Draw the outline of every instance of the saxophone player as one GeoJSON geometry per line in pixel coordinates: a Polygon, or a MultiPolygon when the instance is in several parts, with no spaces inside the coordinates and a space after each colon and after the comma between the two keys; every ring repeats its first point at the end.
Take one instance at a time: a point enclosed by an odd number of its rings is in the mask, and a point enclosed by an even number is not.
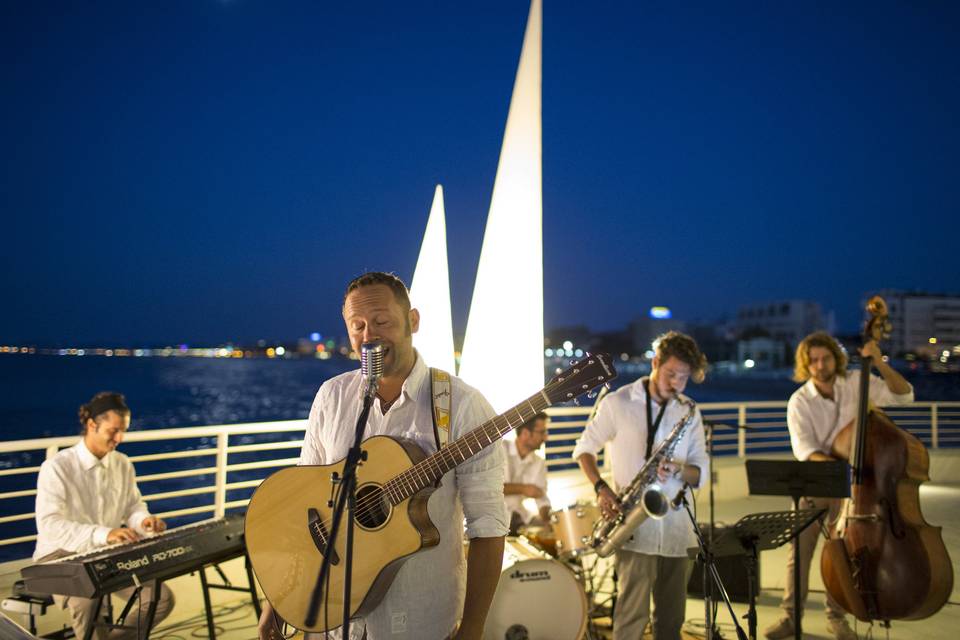
{"type": "MultiPolygon", "coordinates": [[[[655,447],[670,434],[672,426],[688,414],[690,401],[681,395],[690,379],[700,383],[705,375],[706,359],[692,338],[672,330],[655,340],[651,374],[613,392],[604,400],[595,416],[587,425],[572,454],[596,491],[598,505],[607,519],[620,509],[615,492],[631,483],[655,447]],[[600,476],[596,455],[605,446],[612,468],[615,487],[610,487],[600,476]]],[[[685,617],[686,585],[691,566],[686,549],[697,544],[687,514],[671,509],[662,519],[649,518],[640,524],[627,542],[615,552],[616,571],[619,577],[619,594],[613,617],[613,638],[617,640],[641,638],[648,621],[652,622],[654,640],[678,640],[685,617]]],[[[673,460],[660,463],[657,475],[670,500],[687,484],[696,489],[709,471],[702,419],[697,409],[684,435],[675,448],[673,460]]]]}

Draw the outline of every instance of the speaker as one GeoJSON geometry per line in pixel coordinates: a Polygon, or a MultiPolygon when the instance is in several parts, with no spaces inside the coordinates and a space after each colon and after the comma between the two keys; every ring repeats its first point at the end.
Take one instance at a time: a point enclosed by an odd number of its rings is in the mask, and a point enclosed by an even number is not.
{"type": "MultiPolygon", "coordinates": [[[[749,587],[746,566],[748,554],[744,554],[715,558],[715,563],[720,576],[732,601],[746,604],[749,600],[749,587]]],[[[687,594],[699,598],[703,598],[703,566],[698,558],[695,563],[687,585],[687,594]]],[[[713,541],[718,540],[730,527],[717,525],[714,530],[713,541]]],[[[700,527],[705,539],[708,535],[709,524],[700,522],[700,527]]],[[[756,569],[759,589],[760,562],[758,557],[756,569]]],[[[720,596],[718,591],[714,587],[714,598],[719,600],[720,596]]]]}

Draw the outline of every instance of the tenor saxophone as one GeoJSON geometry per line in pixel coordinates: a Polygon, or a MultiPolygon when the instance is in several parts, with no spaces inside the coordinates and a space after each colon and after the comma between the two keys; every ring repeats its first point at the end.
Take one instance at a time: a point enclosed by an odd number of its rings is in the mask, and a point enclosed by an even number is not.
{"type": "Polygon", "coordinates": [[[658,481],[657,472],[661,462],[671,460],[676,446],[683,437],[696,412],[696,406],[693,401],[677,395],[676,400],[688,409],[684,417],[675,424],[667,438],[659,443],[631,483],[617,495],[621,510],[609,518],[602,516],[593,527],[591,545],[600,557],[607,557],[620,547],[647,518],[662,519],[670,510],[670,500],[658,481]]]}

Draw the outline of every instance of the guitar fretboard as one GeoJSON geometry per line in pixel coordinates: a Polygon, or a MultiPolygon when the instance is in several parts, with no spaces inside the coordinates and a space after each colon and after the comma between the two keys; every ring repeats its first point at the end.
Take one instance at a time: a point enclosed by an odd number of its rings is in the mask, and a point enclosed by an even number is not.
{"type": "Polygon", "coordinates": [[[435,483],[447,472],[470,458],[498,440],[511,430],[527,422],[551,404],[546,394],[541,391],[507,411],[495,417],[453,442],[446,445],[438,451],[384,484],[384,490],[392,504],[396,505],[413,495],[422,489],[435,483]]]}

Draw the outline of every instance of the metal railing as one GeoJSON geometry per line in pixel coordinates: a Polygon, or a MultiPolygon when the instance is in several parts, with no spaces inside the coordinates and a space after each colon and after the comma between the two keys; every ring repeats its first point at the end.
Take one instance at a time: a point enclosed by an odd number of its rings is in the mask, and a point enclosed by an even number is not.
{"type": "MultiPolygon", "coordinates": [[[[218,517],[246,506],[253,491],[269,473],[297,462],[307,420],[136,431],[127,433],[123,448],[137,469],[138,483],[153,512],[177,525],[201,517],[218,517]]],[[[10,559],[29,555],[36,536],[32,506],[36,493],[36,477],[42,461],[77,442],[77,436],[0,442],[0,554],[10,559]]],[[[714,426],[714,455],[746,457],[790,451],[786,420],[786,401],[758,402],[706,403],[699,405],[704,418],[714,426]]],[[[887,409],[892,419],[932,449],[960,447],[960,402],[918,402],[887,409]]],[[[548,471],[557,472],[577,467],[570,457],[593,407],[551,407],[551,427],[546,449],[548,471]]]]}

